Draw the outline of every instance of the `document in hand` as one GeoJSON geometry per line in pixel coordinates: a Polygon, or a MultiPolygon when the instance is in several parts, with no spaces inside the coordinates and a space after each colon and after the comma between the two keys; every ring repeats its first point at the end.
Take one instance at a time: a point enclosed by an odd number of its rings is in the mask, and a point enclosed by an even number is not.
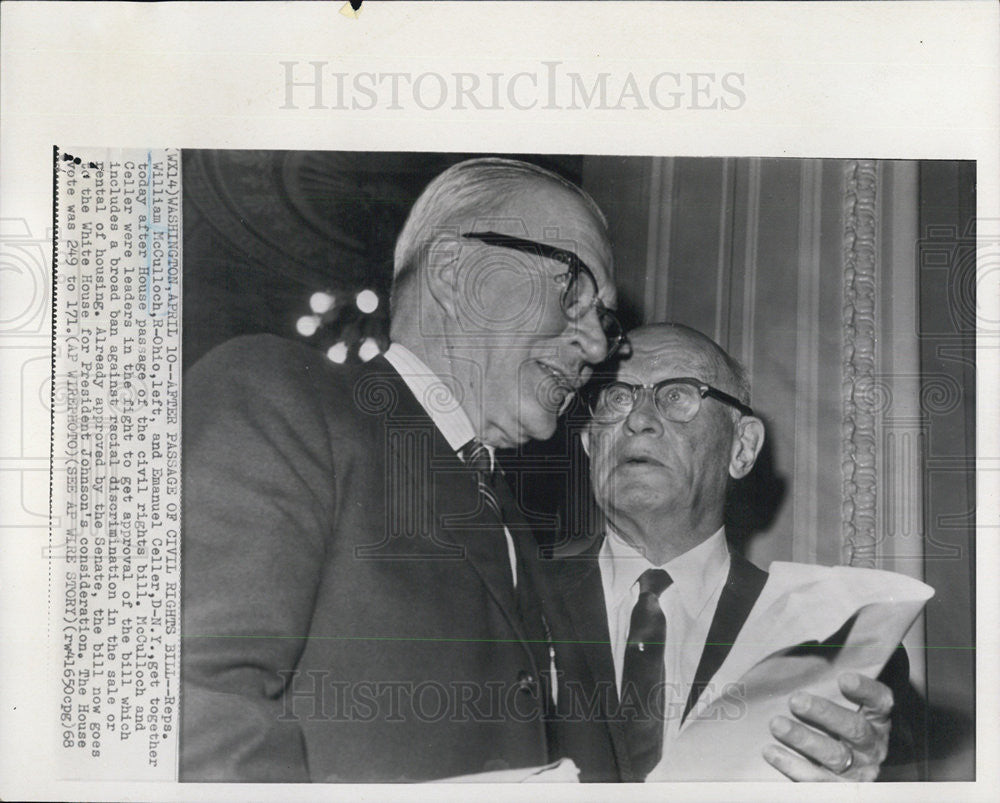
{"type": "Polygon", "coordinates": [[[841,695],[836,678],[846,670],[876,678],[934,591],[930,586],[902,575],[879,570],[772,562],[766,584],[729,653],[674,738],[664,745],[663,757],[646,781],[705,780],[788,780],[762,758],[762,747],[775,741],[767,727],[774,715],[789,715],[788,698],[799,689],[821,695],[849,708],[857,708],[841,695]]]}

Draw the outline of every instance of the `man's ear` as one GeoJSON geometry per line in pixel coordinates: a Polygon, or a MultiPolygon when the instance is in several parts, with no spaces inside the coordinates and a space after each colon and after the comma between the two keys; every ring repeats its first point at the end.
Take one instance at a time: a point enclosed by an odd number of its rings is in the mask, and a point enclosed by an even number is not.
{"type": "Polygon", "coordinates": [[[763,445],[765,436],[764,426],[761,420],[752,416],[744,416],[737,422],[733,437],[729,470],[730,476],[735,479],[740,479],[746,476],[752,469],[763,445]]]}
{"type": "Polygon", "coordinates": [[[456,319],[458,312],[458,270],[460,242],[455,235],[442,232],[435,236],[428,246],[424,257],[426,268],[424,273],[427,286],[432,297],[442,309],[448,317],[456,319]]]}
{"type": "Polygon", "coordinates": [[[589,427],[586,427],[580,431],[580,438],[585,454],[590,458],[590,434],[589,427]]]}

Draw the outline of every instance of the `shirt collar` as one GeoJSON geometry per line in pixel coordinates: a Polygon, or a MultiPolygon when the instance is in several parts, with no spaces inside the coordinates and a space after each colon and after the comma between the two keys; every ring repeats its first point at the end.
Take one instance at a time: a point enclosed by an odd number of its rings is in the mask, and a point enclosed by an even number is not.
{"type": "Polygon", "coordinates": [[[452,449],[456,452],[469,441],[477,436],[469,418],[448,386],[421,360],[403,345],[393,342],[383,355],[401,377],[452,449]]]}
{"type": "Polygon", "coordinates": [[[616,607],[626,600],[633,599],[633,590],[641,573],[651,568],[662,568],[670,575],[675,595],[691,618],[697,617],[728,573],[730,561],[724,527],[720,527],[712,536],[686,552],[661,566],[655,566],[644,555],[622,539],[614,530],[608,527],[607,535],[602,545],[598,559],[608,607],[616,607]]]}

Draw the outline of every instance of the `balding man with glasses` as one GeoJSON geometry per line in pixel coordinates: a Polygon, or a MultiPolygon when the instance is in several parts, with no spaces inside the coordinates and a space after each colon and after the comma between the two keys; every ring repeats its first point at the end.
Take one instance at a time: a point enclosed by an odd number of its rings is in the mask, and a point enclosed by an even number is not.
{"type": "MultiPolygon", "coordinates": [[[[546,603],[559,671],[556,741],[560,752],[577,760],[585,781],[644,781],[658,765],[729,653],[769,576],[727,547],[724,514],[728,485],[751,472],[764,440],[764,425],[749,406],[750,390],[745,370],[711,339],[688,327],[659,323],[630,332],[626,353],[612,378],[588,387],[591,419],[581,436],[590,459],[591,485],[604,522],[603,534],[589,553],[550,562],[546,603]]],[[[842,673],[836,680],[851,709],[817,695],[793,694],[786,714],[769,722],[774,743],[754,746],[749,762],[767,762],[792,780],[875,780],[892,740],[893,763],[911,763],[909,729],[890,725],[894,691],[905,694],[908,671],[904,650],[897,648],[879,682],[857,673],[842,673]]],[[[734,770],[705,753],[687,777],[734,781],[734,770]]],[[[723,720],[712,725],[719,734],[728,726],[723,720]]],[[[738,703],[723,719],[740,715],[738,703]]]]}

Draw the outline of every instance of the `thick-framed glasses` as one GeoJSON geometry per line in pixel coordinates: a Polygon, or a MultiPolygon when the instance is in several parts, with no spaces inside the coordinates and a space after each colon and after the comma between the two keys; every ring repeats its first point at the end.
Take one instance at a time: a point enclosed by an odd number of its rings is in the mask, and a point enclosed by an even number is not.
{"type": "Polygon", "coordinates": [[[638,401],[640,394],[651,390],[656,409],[664,419],[679,423],[688,423],[697,416],[704,398],[712,398],[735,408],[744,416],[753,416],[753,410],[734,397],[695,378],[688,377],[666,379],[653,385],[638,385],[615,381],[595,389],[588,397],[588,405],[594,420],[600,423],[612,423],[622,420],[629,415],[638,401]]]}
{"type": "Polygon", "coordinates": [[[533,254],[560,262],[567,267],[567,271],[552,278],[561,285],[560,305],[564,315],[571,321],[577,321],[594,308],[607,342],[607,359],[611,358],[621,347],[624,340],[624,328],[614,312],[606,307],[598,295],[598,284],[592,271],[576,254],[571,251],[535,241],[490,231],[464,233],[463,238],[477,240],[486,244],[533,254]]]}

